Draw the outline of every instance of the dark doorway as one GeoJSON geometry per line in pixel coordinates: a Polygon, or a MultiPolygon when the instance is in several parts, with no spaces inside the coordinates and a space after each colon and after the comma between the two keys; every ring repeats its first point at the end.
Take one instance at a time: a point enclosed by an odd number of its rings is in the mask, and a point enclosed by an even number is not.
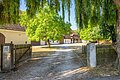
{"type": "Polygon", "coordinates": [[[0,34],[0,44],[4,44],[5,42],[5,37],[1,32],[0,34]]]}

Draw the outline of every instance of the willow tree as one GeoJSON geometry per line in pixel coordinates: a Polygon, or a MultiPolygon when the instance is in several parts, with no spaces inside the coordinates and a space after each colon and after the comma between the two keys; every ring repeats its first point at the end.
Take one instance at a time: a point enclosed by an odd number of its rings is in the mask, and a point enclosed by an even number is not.
{"type": "MultiPolygon", "coordinates": [[[[27,10],[26,10],[28,15],[30,16],[28,17],[33,17],[38,11],[38,9],[39,7],[43,7],[45,3],[49,3],[47,4],[52,8],[50,9],[55,9],[57,14],[60,10],[60,5],[62,5],[62,6],[61,10],[62,8],[63,20],[65,17],[65,10],[69,11],[68,12],[69,22],[70,20],[70,12],[71,0],[25,0],[27,10]]],[[[4,24],[8,23],[12,24],[11,23],[13,24],[18,23],[19,18],[19,14],[20,0],[0,0],[0,24],[4,24]]]]}
{"type": "Polygon", "coordinates": [[[14,24],[18,22],[19,16],[19,11],[20,1],[18,0],[0,0],[0,24],[5,24],[3,23],[7,24],[10,23],[14,24]]]}

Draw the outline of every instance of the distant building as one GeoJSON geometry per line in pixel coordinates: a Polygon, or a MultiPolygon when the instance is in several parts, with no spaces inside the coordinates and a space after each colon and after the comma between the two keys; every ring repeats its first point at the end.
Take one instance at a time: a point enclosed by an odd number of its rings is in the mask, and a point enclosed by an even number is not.
{"type": "Polygon", "coordinates": [[[69,35],[65,35],[64,38],[64,43],[80,43],[81,41],[80,36],[76,33],[74,32],[69,35]]]}
{"type": "Polygon", "coordinates": [[[8,43],[12,43],[11,42],[15,44],[22,44],[26,43],[30,43],[32,42],[28,41],[28,37],[27,37],[25,32],[25,28],[20,26],[21,25],[6,25],[8,26],[4,26],[0,27],[0,44],[8,43]]]}
{"type": "MultiPolygon", "coordinates": [[[[59,41],[54,41],[50,40],[50,44],[65,44],[74,43],[78,43],[82,42],[79,35],[76,33],[74,32],[69,35],[64,35],[62,39],[59,41]]],[[[39,40],[41,41],[33,41],[30,43],[34,46],[45,45],[47,45],[47,42],[45,41],[39,40]]]]}

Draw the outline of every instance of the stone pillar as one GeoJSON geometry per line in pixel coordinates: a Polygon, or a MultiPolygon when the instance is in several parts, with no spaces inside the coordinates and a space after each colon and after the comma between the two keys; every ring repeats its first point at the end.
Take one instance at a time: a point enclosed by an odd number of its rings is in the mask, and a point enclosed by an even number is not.
{"type": "Polygon", "coordinates": [[[10,71],[14,66],[13,59],[14,61],[13,48],[13,44],[3,44],[1,47],[1,71],[4,72],[10,71]]]}
{"type": "Polygon", "coordinates": [[[87,45],[87,65],[91,67],[96,67],[96,47],[95,43],[90,43],[88,44],[87,45]]]}

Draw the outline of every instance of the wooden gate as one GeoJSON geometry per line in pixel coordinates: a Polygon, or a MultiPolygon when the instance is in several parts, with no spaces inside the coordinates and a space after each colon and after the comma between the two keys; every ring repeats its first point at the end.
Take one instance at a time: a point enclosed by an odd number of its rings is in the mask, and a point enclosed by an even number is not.
{"type": "Polygon", "coordinates": [[[32,54],[32,48],[31,44],[27,44],[15,45],[11,43],[7,43],[9,44],[4,44],[0,45],[0,72],[3,71],[3,72],[6,71],[16,68],[22,63],[26,61],[31,58],[32,54]],[[5,66],[8,65],[7,67],[5,66]]]}
{"type": "Polygon", "coordinates": [[[31,44],[24,44],[22,45],[14,45],[14,52],[15,60],[14,58],[15,62],[14,60],[15,66],[15,67],[19,66],[21,63],[31,58],[32,52],[32,48],[31,44]]]}

